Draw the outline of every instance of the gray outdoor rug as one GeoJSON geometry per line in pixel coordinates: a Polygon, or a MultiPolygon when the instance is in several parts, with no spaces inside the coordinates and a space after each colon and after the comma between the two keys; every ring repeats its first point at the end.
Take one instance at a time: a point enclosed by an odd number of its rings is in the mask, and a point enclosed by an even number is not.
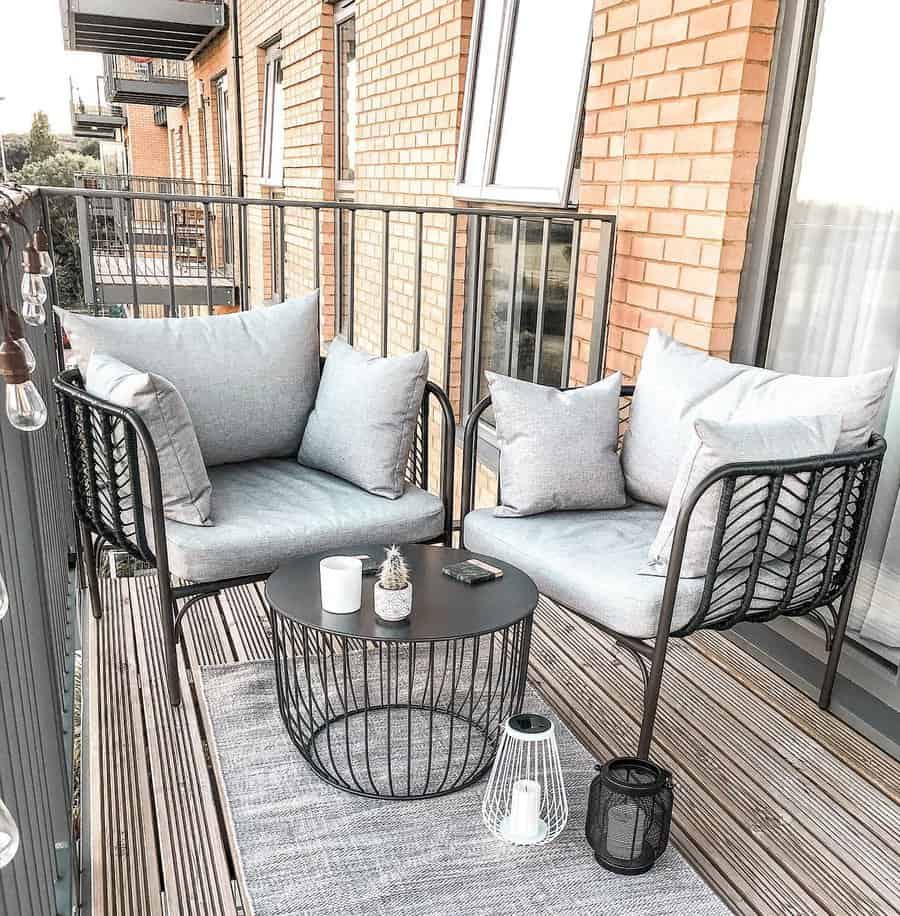
{"type": "Polygon", "coordinates": [[[570,808],[569,824],[559,838],[546,846],[526,848],[508,846],[490,835],[481,822],[481,795],[488,781],[443,798],[409,802],[372,800],[344,793],[322,782],[308,767],[286,733],[277,709],[271,661],[204,668],[202,687],[212,725],[212,742],[227,797],[226,816],[231,820],[252,916],[488,916],[575,916],[677,914],[716,916],[730,912],[671,845],[654,869],[642,876],[620,877],[597,866],[583,835],[586,807],[594,760],[531,688],[523,708],[547,715],[556,725],[570,808]]]}

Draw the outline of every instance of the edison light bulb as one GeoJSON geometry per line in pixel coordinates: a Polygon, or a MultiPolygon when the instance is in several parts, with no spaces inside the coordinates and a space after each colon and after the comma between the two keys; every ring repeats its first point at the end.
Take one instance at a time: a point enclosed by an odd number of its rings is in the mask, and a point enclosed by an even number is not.
{"type": "Polygon", "coordinates": [[[0,620],[2,620],[7,614],[9,607],[9,594],[3,577],[0,574],[0,620]]]}
{"type": "Polygon", "coordinates": [[[23,337],[15,340],[15,342],[19,347],[25,358],[28,374],[32,373],[36,366],[36,358],[32,349],[25,338],[23,337]]]}
{"type": "MultiPolygon", "coordinates": [[[[39,326],[44,324],[46,320],[46,313],[42,301],[34,299],[24,299],[21,311],[21,318],[28,324],[34,326],[39,326]]],[[[36,277],[39,281],[41,277],[36,277]]]]}
{"type": "Polygon", "coordinates": [[[48,277],[52,275],[54,270],[54,265],[51,257],[48,251],[42,250],[39,251],[40,265],[40,275],[43,277],[48,277]]]}
{"type": "Polygon", "coordinates": [[[30,379],[22,383],[18,384],[7,383],[5,397],[6,412],[10,423],[16,428],[25,431],[34,431],[43,427],[47,419],[47,408],[37,388],[30,379]]]}
{"type": "Polygon", "coordinates": [[[11,814],[4,803],[0,799],[0,868],[6,866],[14,857],[19,848],[20,840],[19,830],[11,814]]]}
{"type": "Polygon", "coordinates": [[[24,301],[35,301],[42,305],[47,300],[47,292],[46,285],[43,278],[40,273],[34,273],[24,272],[20,289],[24,301]]]}

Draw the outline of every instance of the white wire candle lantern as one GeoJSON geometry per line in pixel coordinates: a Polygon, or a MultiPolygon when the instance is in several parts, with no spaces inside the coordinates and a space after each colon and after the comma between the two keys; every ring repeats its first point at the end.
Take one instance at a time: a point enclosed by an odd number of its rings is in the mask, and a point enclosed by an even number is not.
{"type": "Polygon", "coordinates": [[[482,805],[483,821],[492,834],[505,841],[517,845],[536,845],[550,842],[561,833],[568,819],[568,806],[553,723],[542,715],[522,713],[508,718],[502,733],[500,743],[482,805]]]}

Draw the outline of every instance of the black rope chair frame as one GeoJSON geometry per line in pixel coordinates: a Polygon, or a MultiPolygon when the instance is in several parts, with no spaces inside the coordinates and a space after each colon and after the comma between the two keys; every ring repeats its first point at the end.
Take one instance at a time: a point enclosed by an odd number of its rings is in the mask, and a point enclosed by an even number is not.
{"type": "MultiPolygon", "coordinates": [[[[81,556],[95,618],[103,616],[98,576],[98,560],[103,547],[117,548],[155,568],[159,585],[168,690],[173,707],[181,701],[181,689],[177,663],[177,647],[185,614],[201,599],[218,594],[221,590],[267,579],[268,572],[219,580],[175,584],[170,573],[158,455],[146,425],[137,413],[94,396],[86,392],[79,369],[67,369],[54,378],[71,495],[78,524],[81,556]]],[[[439,418],[441,433],[439,493],[444,509],[444,530],[433,542],[450,545],[453,533],[454,413],[444,389],[428,380],[406,473],[407,481],[425,490],[429,489],[429,421],[433,413],[439,418]]]]}
{"type": "MultiPolygon", "coordinates": [[[[644,700],[638,755],[646,760],[649,755],[669,637],[683,637],[701,629],[727,630],[744,621],[767,622],[781,616],[811,616],[824,628],[828,658],[817,704],[826,711],[829,707],[886,444],[881,435],[873,434],[864,449],[788,461],[730,463],[711,472],[684,500],[677,519],[661,603],[657,632],[652,642],[616,632],[584,614],[567,607],[609,635],[638,659],[644,684],[644,700]],[[671,627],[691,515],[702,497],[717,488],[717,517],[701,598],[688,623],[673,631],[671,627]]],[[[461,543],[465,546],[465,518],[474,506],[480,423],[492,400],[487,396],[477,404],[465,423],[461,504],[461,543]]],[[[621,387],[620,423],[626,423],[635,386],[621,387]]]]}

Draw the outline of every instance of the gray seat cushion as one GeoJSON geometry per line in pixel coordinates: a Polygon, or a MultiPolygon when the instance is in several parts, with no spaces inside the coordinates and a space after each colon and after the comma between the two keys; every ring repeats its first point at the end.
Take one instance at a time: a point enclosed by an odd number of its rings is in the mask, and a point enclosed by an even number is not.
{"type": "MultiPolygon", "coordinates": [[[[638,573],[646,565],[647,553],[665,512],[657,506],[637,503],[625,509],[557,512],[522,518],[497,518],[491,508],[471,512],[465,519],[465,547],[510,562],[529,574],[542,594],[620,633],[639,638],[655,636],[665,579],[638,573]]],[[[687,622],[698,605],[704,582],[703,578],[680,581],[673,620],[673,629],[677,629],[687,622]]]]}
{"type": "Polygon", "coordinates": [[[443,505],[438,497],[410,486],[399,500],[385,500],[328,474],[299,465],[294,459],[267,459],[211,468],[213,527],[204,528],[172,522],[166,524],[170,569],[175,576],[201,581],[272,572],[280,562],[309,553],[364,542],[384,544],[429,540],[443,533],[443,505]]]}
{"type": "Polygon", "coordinates": [[[164,377],[179,391],[189,411],[206,466],[295,454],[316,396],[319,377],[318,293],[312,293],[302,298],[231,315],[147,320],[97,317],[56,310],[74,348],[83,376],[92,351],[103,352],[141,371],[152,372],[164,377]]]}

